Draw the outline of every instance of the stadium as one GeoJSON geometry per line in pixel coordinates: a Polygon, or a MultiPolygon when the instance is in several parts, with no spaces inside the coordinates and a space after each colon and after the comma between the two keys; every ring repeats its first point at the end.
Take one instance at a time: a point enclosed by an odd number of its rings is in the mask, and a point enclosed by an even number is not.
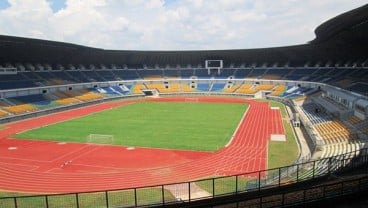
{"type": "Polygon", "coordinates": [[[18,208],[25,207],[266,207],[325,206],[332,201],[349,200],[351,205],[368,190],[367,162],[368,116],[368,4],[328,20],[315,29],[316,38],[307,44],[283,47],[255,49],[184,51],[147,51],[107,50],[68,43],[0,35],[0,108],[0,207],[18,208]]]}

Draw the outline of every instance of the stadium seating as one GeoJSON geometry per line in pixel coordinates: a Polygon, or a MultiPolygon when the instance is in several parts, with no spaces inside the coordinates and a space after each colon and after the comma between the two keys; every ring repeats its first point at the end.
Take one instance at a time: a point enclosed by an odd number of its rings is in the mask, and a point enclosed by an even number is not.
{"type": "Polygon", "coordinates": [[[133,93],[136,94],[142,94],[142,90],[147,89],[145,85],[141,84],[138,84],[134,86],[133,89],[133,93]]]}
{"type": "Polygon", "coordinates": [[[368,84],[359,82],[360,83],[355,83],[355,84],[349,87],[348,86],[348,90],[362,94],[368,96],[368,84]]]}
{"type": "Polygon", "coordinates": [[[210,84],[208,83],[201,83],[197,84],[197,90],[200,91],[208,92],[210,89],[210,84]]]}
{"type": "Polygon", "coordinates": [[[341,143],[335,144],[325,145],[322,150],[321,158],[327,158],[337,156],[343,154],[349,153],[351,152],[358,151],[365,146],[363,144],[359,142],[353,142],[351,143],[341,143]]]}
{"type": "Polygon", "coordinates": [[[305,92],[309,91],[311,89],[302,87],[294,86],[288,89],[283,93],[283,97],[293,99],[300,97],[303,97],[305,92]]]}
{"type": "Polygon", "coordinates": [[[333,120],[334,121],[330,121],[315,125],[316,130],[317,130],[322,137],[325,142],[325,143],[329,144],[334,143],[342,143],[351,141],[357,139],[357,135],[344,125],[342,122],[333,120]]]}
{"type": "Polygon", "coordinates": [[[8,113],[2,110],[0,110],[0,117],[7,116],[8,114],[8,113]]]}
{"type": "Polygon", "coordinates": [[[360,123],[364,121],[358,117],[354,116],[353,116],[348,119],[347,120],[350,124],[355,125],[360,123]]]}
{"type": "Polygon", "coordinates": [[[160,92],[166,91],[165,90],[165,85],[162,83],[157,83],[153,84],[146,84],[147,88],[150,89],[155,89],[160,92]]]}
{"type": "Polygon", "coordinates": [[[142,76],[142,78],[147,80],[151,79],[155,80],[159,79],[163,79],[163,71],[160,69],[148,69],[146,70],[137,70],[138,73],[141,78],[142,76]]]}
{"type": "Polygon", "coordinates": [[[269,95],[274,96],[282,96],[285,91],[286,91],[287,87],[284,85],[280,85],[276,86],[273,90],[273,92],[269,95]]]}
{"type": "Polygon", "coordinates": [[[236,69],[234,73],[235,77],[241,79],[247,78],[251,71],[251,69],[236,69]]]}
{"type": "Polygon", "coordinates": [[[308,103],[304,103],[300,106],[302,110],[308,119],[313,125],[326,122],[333,120],[332,119],[321,107],[316,104],[311,102],[306,102],[308,103]]]}
{"type": "Polygon", "coordinates": [[[79,83],[83,83],[90,82],[91,80],[91,78],[87,77],[87,75],[81,71],[79,70],[75,71],[67,71],[66,74],[67,72],[70,76],[74,77],[74,79],[78,80],[79,83]]]}
{"type": "Polygon", "coordinates": [[[213,76],[208,74],[208,70],[204,68],[201,69],[198,69],[194,71],[194,76],[196,76],[201,79],[208,79],[212,77],[213,76]]]}
{"type": "Polygon", "coordinates": [[[63,98],[55,100],[55,102],[61,105],[67,105],[79,103],[81,101],[76,100],[78,99],[70,98],[63,98]]]}
{"type": "Polygon", "coordinates": [[[273,85],[263,84],[256,85],[250,84],[244,84],[235,92],[239,93],[250,94],[254,94],[261,90],[271,91],[274,87],[273,85]]]}
{"type": "Polygon", "coordinates": [[[113,70],[109,70],[105,69],[106,70],[98,70],[94,72],[101,77],[103,77],[104,80],[111,81],[115,81],[116,79],[116,75],[114,75],[113,70]]]}
{"type": "Polygon", "coordinates": [[[179,78],[180,78],[180,70],[172,69],[166,69],[162,72],[164,73],[164,77],[179,78]]]}
{"type": "Polygon", "coordinates": [[[53,100],[49,98],[42,94],[33,94],[35,95],[19,96],[17,97],[7,98],[8,101],[15,104],[31,104],[39,109],[43,109],[56,106],[58,105],[57,103],[52,101],[53,100]]]}
{"type": "Polygon", "coordinates": [[[286,74],[290,72],[290,69],[286,68],[270,68],[270,70],[269,68],[263,76],[262,79],[277,80],[282,79],[286,74]]]}
{"type": "Polygon", "coordinates": [[[235,70],[233,69],[222,69],[221,72],[221,74],[215,77],[219,78],[223,78],[225,79],[231,76],[235,76],[235,70]]]}
{"type": "Polygon", "coordinates": [[[180,87],[182,92],[192,92],[195,90],[189,86],[190,85],[185,84],[181,84],[180,87]]]}
{"type": "Polygon", "coordinates": [[[243,85],[239,87],[236,91],[238,93],[244,93],[248,92],[248,90],[254,85],[252,84],[243,84],[243,85]]]}
{"type": "Polygon", "coordinates": [[[34,111],[38,110],[38,108],[32,105],[28,104],[23,104],[19,105],[16,105],[3,107],[3,110],[7,111],[13,114],[20,114],[34,111]]]}
{"type": "Polygon", "coordinates": [[[255,79],[258,78],[262,78],[263,74],[266,72],[267,68],[260,68],[258,69],[252,69],[250,73],[244,78],[251,78],[255,79]]]}
{"type": "Polygon", "coordinates": [[[137,70],[128,69],[130,70],[115,70],[114,73],[120,81],[121,80],[135,80],[139,78],[139,76],[137,72],[135,71],[137,70]]]}
{"type": "Polygon", "coordinates": [[[224,87],[225,87],[225,83],[213,83],[210,88],[210,91],[223,91],[224,87]]]}
{"type": "Polygon", "coordinates": [[[236,85],[234,85],[229,88],[224,88],[224,90],[222,90],[226,93],[233,93],[242,85],[238,84],[236,85]]]}
{"type": "Polygon", "coordinates": [[[179,70],[180,74],[180,77],[183,79],[188,79],[192,77],[192,76],[196,76],[194,74],[194,69],[181,69],[179,70]]]}
{"type": "Polygon", "coordinates": [[[180,86],[179,84],[173,83],[174,84],[170,84],[168,89],[166,89],[167,91],[165,92],[180,92],[181,91],[180,86]]]}
{"type": "Polygon", "coordinates": [[[348,78],[344,78],[344,79],[334,82],[334,85],[344,89],[348,88],[349,85],[353,83],[353,80],[352,80],[348,78]]]}
{"type": "MultiPolygon", "coordinates": [[[[308,119],[321,137],[325,144],[327,145],[344,143],[348,144],[353,143],[359,141],[358,138],[357,133],[349,128],[342,122],[332,117],[328,114],[325,111],[322,107],[312,102],[307,102],[300,105],[300,107],[303,113],[308,119]]],[[[352,123],[358,120],[354,117],[350,119],[352,123]]]]}
{"type": "Polygon", "coordinates": [[[74,98],[79,100],[82,101],[88,101],[95,100],[103,98],[104,97],[100,94],[99,94],[92,92],[87,91],[83,92],[83,94],[75,96],[74,98]]]}
{"type": "Polygon", "coordinates": [[[1,75],[0,84],[0,90],[12,89],[23,88],[37,87],[38,85],[32,81],[30,80],[23,80],[19,78],[17,79],[19,80],[15,80],[7,79],[9,78],[4,75],[1,75]]]}

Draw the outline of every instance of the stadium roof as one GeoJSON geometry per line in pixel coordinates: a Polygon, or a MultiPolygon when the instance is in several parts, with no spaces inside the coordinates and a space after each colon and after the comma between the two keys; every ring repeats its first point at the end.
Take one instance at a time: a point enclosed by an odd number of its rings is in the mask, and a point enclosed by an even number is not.
{"type": "Polygon", "coordinates": [[[310,65],[340,64],[356,62],[358,65],[366,61],[368,57],[366,53],[368,50],[368,4],[358,8],[342,14],[329,20],[315,29],[316,38],[307,44],[294,46],[256,49],[220,50],[194,51],[139,51],[117,50],[108,50],[88,47],[67,43],[9,36],[0,36],[0,64],[9,63],[47,63],[52,65],[59,64],[115,64],[119,66],[126,65],[130,67],[138,68],[144,65],[151,66],[159,65],[161,67],[165,67],[167,63],[172,67],[179,64],[185,67],[189,64],[195,67],[201,63],[203,67],[205,59],[223,59],[226,67],[233,63],[236,67],[242,64],[246,66],[271,66],[275,65],[282,66],[286,65],[291,66],[303,66],[308,63],[310,65]]]}

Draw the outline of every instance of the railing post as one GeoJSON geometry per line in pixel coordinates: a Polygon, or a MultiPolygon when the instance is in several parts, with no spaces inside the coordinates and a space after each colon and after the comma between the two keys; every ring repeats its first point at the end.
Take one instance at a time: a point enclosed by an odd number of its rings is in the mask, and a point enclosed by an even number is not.
{"type": "Polygon", "coordinates": [[[236,189],[235,192],[237,195],[238,191],[238,175],[236,175],[236,178],[235,183],[236,181],[235,188],[236,189]]]}
{"type": "Polygon", "coordinates": [[[14,197],[14,202],[15,208],[18,208],[17,203],[17,197],[14,197]]]}
{"type": "Polygon", "coordinates": [[[134,188],[134,195],[135,207],[137,207],[137,190],[138,189],[134,188]]]}
{"type": "Polygon", "coordinates": [[[296,174],[296,180],[298,183],[299,179],[299,164],[296,164],[297,171],[296,172],[297,176],[296,174]]]}
{"type": "Polygon", "coordinates": [[[79,208],[79,193],[76,193],[76,202],[77,208],[79,208]]]}
{"type": "Polygon", "coordinates": [[[46,208],[50,207],[49,206],[48,201],[48,195],[45,195],[46,208]]]}
{"type": "Polygon", "coordinates": [[[213,195],[213,199],[215,196],[215,178],[212,178],[212,185],[213,195]]]}
{"type": "Polygon", "coordinates": [[[164,185],[161,185],[162,197],[162,203],[164,206],[165,202],[165,196],[164,189],[164,185]]]}
{"type": "Polygon", "coordinates": [[[281,168],[278,168],[279,172],[278,170],[279,174],[278,181],[278,185],[280,188],[281,184],[281,168]]]}
{"type": "Polygon", "coordinates": [[[261,171],[258,171],[258,191],[262,190],[261,189],[261,171]]]}
{"type": "Polygon", "coordinates": [[[109,204],[108,191],[105,191],[105,197],[106,203],[106,207],[109,208],[109,204]]]}
{"type": "Polygon", "coordinates": [[[190,203],[191,200],[191,190],[190,183],[192,182],[188,182],[188,192],[189,190],[188,197],[190,203]]]}

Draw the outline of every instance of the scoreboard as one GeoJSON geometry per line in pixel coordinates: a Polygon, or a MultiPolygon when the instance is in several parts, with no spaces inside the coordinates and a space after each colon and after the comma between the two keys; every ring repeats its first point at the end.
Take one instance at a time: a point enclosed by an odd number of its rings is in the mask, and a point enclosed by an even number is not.
{"type": "Polygon", "coordinates": [[[223,67],[223,60],[206,60],[205,63],[205,67],[208,69],[222,69],[223,67]]]}

